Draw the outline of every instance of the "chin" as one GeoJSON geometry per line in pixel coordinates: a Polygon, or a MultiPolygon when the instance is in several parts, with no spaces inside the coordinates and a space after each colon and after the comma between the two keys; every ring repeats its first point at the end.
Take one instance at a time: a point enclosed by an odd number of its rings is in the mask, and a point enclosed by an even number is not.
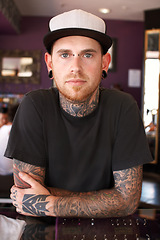
{"type": "Polygon", "coordinates": [[[83,86],[85,85],[64,87],[63,88],[59,86],[58,87],[58,83],[57,85],[56,83],[58,91],[67,99],[70,101],[80,103],[78,102],[83,102],[87,100],[90,96],[92,96],[95,91],[96,91],[99,86],[99,84],[98,83],[93,86],[83,86]]]}
{"type": "Polygon", "coordinates": [[[86,99],[91,95],[77,94],[64,94],[62,93],[63,96],[70,101],[77,103],[86,101],[86,99]]]}
{"type": "Polygon", "coordinates": [[[77,103],[82,103],[86,101],[88,100],[86,99],[90,99],[90,98],[93,94],[95,91],[94,89],[94,91],[90,92],[92,91],[84,92],[83,90],[83,93],[77,92],[73,94],[64,94],[62,91],[61,93],[64,97],[70,101],[79,104],[77,103]]]}

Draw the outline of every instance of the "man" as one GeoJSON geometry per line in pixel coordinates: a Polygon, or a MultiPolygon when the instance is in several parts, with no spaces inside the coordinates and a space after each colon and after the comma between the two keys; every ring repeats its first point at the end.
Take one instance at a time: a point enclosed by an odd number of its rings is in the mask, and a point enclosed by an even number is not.
{"type": "Polygon", "coordinates": [[[50,20],[50,32],[44,37],[44,43],[48,52],[44,55],[50,77],[54,79],[58,90],[54,89],[33,91],[25,96],[19,108],[17,116],[13,125],[7,150],[6,156],[13,158],[15,185],[11,190],[11,197],[18,212],[25,215],[38,216],[83,217],[114,217],[132,214],[138,206],[141,193],[142,177],[142,164],[152,161],[147,144],[143,126],[136,102],[128,94],[112,90],[103,90],[99,88],[102,73],[107,72],[111,57],[107,52],[112,43],[111,38],[105,34],[105,24],[103,20],[89,13],[78,9],[58,15],[50,20]]]}

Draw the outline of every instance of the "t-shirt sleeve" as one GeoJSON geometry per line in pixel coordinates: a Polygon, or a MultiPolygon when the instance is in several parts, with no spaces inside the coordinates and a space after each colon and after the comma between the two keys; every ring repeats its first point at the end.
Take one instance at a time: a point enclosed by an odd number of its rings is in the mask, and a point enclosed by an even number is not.
{"type": "Polygon", "coordinates": [[[128,97],[123,103],[121,107],[121,112],[120,110],[119,116],[116,133],[113,151],[112,167],[113,171],[121,170],[148,163],[152,161],[154,159],[152,159],[145,133],[144,127],[138,107],[136,102],[132,97],[128,97]]]}
{"type": "Polygon", "coordinates": [[[10,134],[10,135],[7,148],[5,154],[6,157],[18,159],[18,160],[34,165],[43,167],[44,165],[45,167],[46,159],[46,146],[44,140],[43,117],[43,104],[39,104],[37,107],[36,101],[34,102],[30,95],[26,95],[28,96],[25,96],[19,107],[14,120],[10,134]]]}

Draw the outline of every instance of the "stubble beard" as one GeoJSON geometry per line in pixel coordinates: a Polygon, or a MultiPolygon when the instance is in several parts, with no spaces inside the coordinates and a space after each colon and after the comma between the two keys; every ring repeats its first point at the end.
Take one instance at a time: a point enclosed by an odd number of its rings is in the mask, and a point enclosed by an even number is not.
{"type": "MultiPolygon", "coordinates": [[[[56,79],[55,78],[55,82],[58,90],[63,96],[64,97],[68,100],[73,103],[80,103],[84,102],[89,98],[92,96],[92,95],[96,90],[99,86],[100,81],[95,84],[96,85],[92,87],[94,88],[86,87],[86,89],[83,85],[81,86],[73,86],[72,85],[71,90],[69,93],[69,88],[65,87],[63,88],[59,87],[59,86],[56,81],[56,79]]],[[[83,79],[85,79],[84,77],[83,79]]]]}

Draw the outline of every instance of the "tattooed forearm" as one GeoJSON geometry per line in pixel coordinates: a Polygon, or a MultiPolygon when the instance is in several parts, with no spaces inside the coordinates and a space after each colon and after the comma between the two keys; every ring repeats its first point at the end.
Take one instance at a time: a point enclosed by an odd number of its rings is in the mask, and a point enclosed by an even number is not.
{"type": "MultiPolygon", "coordinates": [[[[135,167],[120,171],[118,171],[114,172],[115,183],[115,187],[122,195],[124,199],[127,203],[125,207],[126,207],[125,211],[129,213],[133,213],[136,209],[138,206],[140,200],[142,185],[143,171],[142,166],[137,166],[139,167],[135,167]]],[[[121,207],[122,209],[122,205],[118,205],[121,207]]],[[[122,203],[120,204],[123,204],[123,200],[122,203]]]]}
{"type": "Polygon", "coordinates": [[[142,167],[136,167],[128,169],[114,172],[115,183],[115,187],[113,189],[103,190],[92,193],[80,193],[78,197],[77,192],[73,197],[73,192],[69,197],[69,195],[61,197],[57,197],[54,202],[53,209],[53,215],[58,216],[86,217],[112,217],[123,216],[131,214],[135,211],[138,206],[139,201],[141,193],[142,177],[142,167]]]}
{"type": "MultiPolygon", "coordinates": [[[[52,195],[48,195],[49,193],[47,190],[47,194],[44,187],[40,188],[42,192],[46,192],[40,195],[40,191],[37,191],[37,194],[28,194],[34,189],[22,190],[20,191],[28,191],[28,193],[25,193],[23,199],[21,206],[24,213],[33,215],[42,216],[46,215],[58,217],[110,217],[116,217],[130,215],[135,211],[138,206],[139,201],[141,193],[142,179],[142,167],[138,166],[129,169],[118,171],[113,172],[115,183],[114,188],[91,192],[82,192],[78,193],[59,189],[52,189],[52,195]]],[[[16,197],[17,193],[12,191],[12,198],[16,197]]],[[[18,192],[18,188],[13,188],[12,190],[16,189],[18,192]]]]}
{"type": "Polygon", "coordinates": [[[72,192],[68,190],[60,189],[59,188],[47,187],[47,188],[53,196],[61,197],[65,197],[70,196],[68,197],[75,196],[80,196],[84,194],[80,192],[72,192]]]}
{"type": "Polygon", "coordinates": [[[48,200],[47,202],[46,199],[49,195],[37,195],[29,194],[25,194],[23,198],[22,205],[22,210],[26,213],[27,213],[38,216],[46,216],[46,212],[50,212],[46,209],[46,205],[48,204],[48,200]]]}
{"type": "Polygon", "coordinates": [[[42,184],[44,184],[45,170],[45,168],[40,167],[28,164],[18,160],[14,159],[13,162],[13,167],[14,179],[15,185],[19,187],[20,188],[29,188],[30,186],[30,185],[26,183],[19,177],[19,173],[20,171],[25,172],[29,174],[36,180],[42,184]]]}

